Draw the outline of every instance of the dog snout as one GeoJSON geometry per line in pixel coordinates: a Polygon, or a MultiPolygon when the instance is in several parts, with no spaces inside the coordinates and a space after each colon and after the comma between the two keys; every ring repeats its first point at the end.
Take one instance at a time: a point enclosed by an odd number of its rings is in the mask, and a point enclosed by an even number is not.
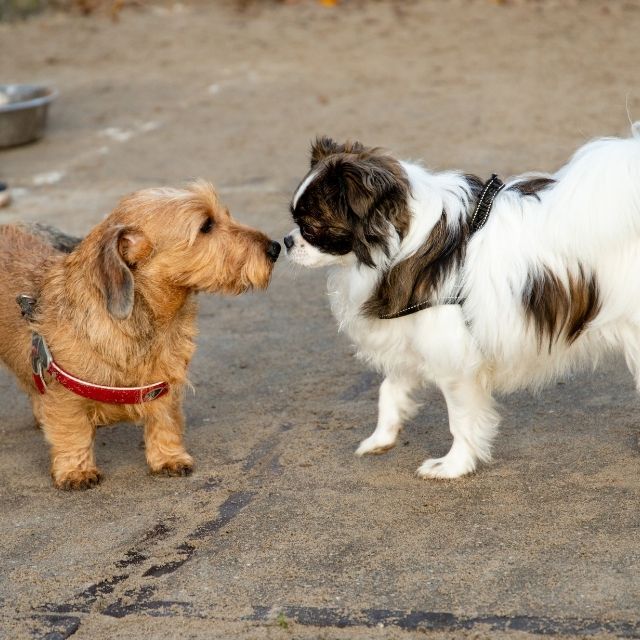
{"type": "Polygon", "coordinates": [[[292,235],[288,235],[284,237],[284,243],[287,250],[289,250],[293,247],[294,243],[294,240],[292,235]]]}
{"type": "Polygon", "coordinates": [[[274,262],[277,260],[281,250],[281,246],[277,241],[272,241],[269,246],[267,250],[267,254],[270,259],[274,262]]]}

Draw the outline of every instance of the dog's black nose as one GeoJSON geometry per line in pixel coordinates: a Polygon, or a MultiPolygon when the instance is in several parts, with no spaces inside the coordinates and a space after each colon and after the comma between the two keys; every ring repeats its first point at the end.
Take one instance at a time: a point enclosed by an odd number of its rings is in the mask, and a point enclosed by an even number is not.
{"type": "Polygon", "coordinates": [[[294,240],[292,236],[288,235],[284,237],[284,243],[287,249],[291,249],[292,248],[294,244],[294,240]]]}
{"type": "Polygon", "coordinates": [[[267,254],[272,261],[275,262],[279,255],[281,250],[281,246],[278,242],[272,241],[267,251],[267,254]]]}

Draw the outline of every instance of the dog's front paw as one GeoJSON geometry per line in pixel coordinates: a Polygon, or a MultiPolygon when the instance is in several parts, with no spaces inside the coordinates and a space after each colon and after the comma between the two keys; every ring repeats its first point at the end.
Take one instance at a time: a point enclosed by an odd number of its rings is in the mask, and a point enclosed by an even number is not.
{"type": "Polygon", "coordinates": [[[475,471],[476,466],[473,459],[459,456],[452,456],[449,454],[441,458],[433,459],[428,459],[417,469],[416,473],[420,478],[427,479],[453,479],[466,475],[475,471]]]}
{"type": "Polygon", "coordinates": [[[187,454],[178,458],[168,460],[156,467],[151,469],[152,473],[160,475],[165,475],[173,477],[180,477],[189,476],[193,472],[194,464],[193,459],[187,454]]]}
{"type": "Polygon", "coordinates": [[[55,488],[63,490],[85,490],[97,486],[103,477],[97,468],[91,468],[89,469],[76,469],[65,472],[52,472],[52,476],[55,488]]]}
{"type": "Polygon", "coordinates": [[[379,455],[384,453],[395,447],[396,443],[396,438],[394,437],[393,439],[380,437],[373,434],[361,442],[354,455],[361,456],[369,454],[372,455],[379,455]]]}

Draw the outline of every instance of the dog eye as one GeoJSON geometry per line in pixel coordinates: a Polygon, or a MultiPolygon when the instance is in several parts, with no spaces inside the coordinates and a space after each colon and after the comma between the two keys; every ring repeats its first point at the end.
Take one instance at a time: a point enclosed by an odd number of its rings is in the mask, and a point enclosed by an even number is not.
{"type": "Polygon", "coordinates": [[[208,217],[205,221],[200,228],[200,233],[206,234],[210,233],[213,227],[213,221],[212,219],[208,217]]]}

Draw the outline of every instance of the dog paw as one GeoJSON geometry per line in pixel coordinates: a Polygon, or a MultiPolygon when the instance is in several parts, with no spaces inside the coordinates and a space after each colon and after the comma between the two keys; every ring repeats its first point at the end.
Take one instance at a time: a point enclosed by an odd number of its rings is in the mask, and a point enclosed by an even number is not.
{"type": "Polygon", "coordinates": [[[391,440],[389,439],[383,439],[374,435],[372,435],[361,442],[355,453],[356,456],[371,455],[379,455],[384,453],[395,447],[396,443],[396,439],[391,440]]]}
{"type": "Polygon", "coordinates": [[[461,477],[475,471],[475,463],[471,459],[448,456],[435,459],[427,459],[416,471],[417,476],[423,479],[452,479],[461,477]]]}
{"type": "Polygon", "coordinates": [[[62,490],[84,490],[89,489],[98,485],[102,479],[101,473],[96,468],[84,470],[75,470],[63,473],[52,474],[55,487],[62,490]]]}
{"type": "Polygon", "coordinates": [[[187,458],[183,458],[167,461],[161,464],[158,468],[152,469],[152,473],[159,475],[164,475],[172,477],[183,477],[191,475],[194,467],[193,460],[189,457],[187,458]]]}

